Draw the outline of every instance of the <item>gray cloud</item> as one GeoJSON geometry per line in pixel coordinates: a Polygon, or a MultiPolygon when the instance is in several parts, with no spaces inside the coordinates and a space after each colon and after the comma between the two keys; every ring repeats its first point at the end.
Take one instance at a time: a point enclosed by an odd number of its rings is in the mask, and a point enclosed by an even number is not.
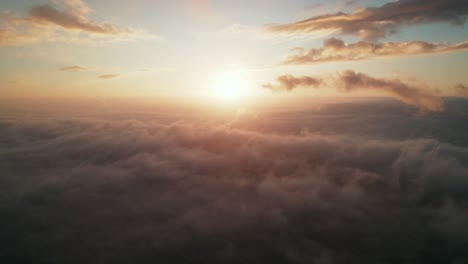
{"type": "Polygon", "coordinates": [[[336,87],[338,91],[349,92],[360,90],[373,90],[393,97],[407,104],[416,106],[426,111],[442,111],[443,107],[443,102],[441,98],[437,97],[424,87],[419,87],[418,85],[405,83],[397,79],[391,79],[377,78],[361,73],[357,73],[351,70],[347,70],[337,76],[315,77],[302,76],[300,77],[295,77],[291,75],[282,75],[277,78],[277,84],[268,83],[263,85],[264,88],[270,89],[275,91],[282,90],[286,90],[290,91],[296,88],[303,87],[326,88],[336,87]]]}
{"type": "Polygon", "coordinates": [[[360,8],[349,14],[341,12],[334,14],[327,14],[313,17],[303,21],[287,24],[273,24],[265,27],[268,32],[289,34],[306,33],[312,33],[322,31],[332,31],[339,34],[350,35],[356,35],[364,39],[373,39],[382,38],[388,35],[396,32],[396,30],[404,26],[434,22],[442,22],[460,25],[464,24],[468,13],[468,4],[463,0],[401,0],[389,2],[379,7],[360,8]]]}
{"type": "MultiPolygon", "coordinates": [[[[287,134],[254,131],[214,124],[168,123],[140,120],[134,115],[133,120],[97,119],[37,119],[33,118],[2,120],[0,124],[0,180],[1,200],[0,239],[2,259],[10,263],[26,262],[97,263],[188,263],[234,263],[244,261],[260,263],[389,263],[396,259],[403,263],[456,263],[468,258],[464,245],[468,238],[466,207],[468,203],[468,173],[466,148],[428,138],[394,140],[354,136],[344,129],[335,135],[287,134]],[[48,248],[57,249],[43,253],[48,248]]],[[[317,113],[316,122],[330,116],[327,127],[332,131],[338,117],[385,127],[394,112],[373,111],[385,103],[364,104],[361,112],[345,111],[343,116],[332,111],[317,113]]],[[[318,123],[303,123],[310,110],[303,109],[298,113],[288,112],[284,122],[286,129],[294,123],[318,128],[318,123]]],[[[401,113],[396,120],[420,127],[426,118],[401,113]]],[[[437,122],[454,118],[434,115],[429,118],[432,128],[442,128],[445,134],[454,135],[448,127],[440,127],[437,122]]],[[[386,131],[406,130],[404,124],[386,131]]],[[[358,109],[359,105],[355,104],[351,108],[358,109]]]]}
{"type": "Polygon", "coordinates": [[[300,48],[295,48],[296,54],[289,56],[284,60],[283,64],[309,64],[333,61],[354,61],[380,57],[401,56],[405,56],[427,54],[435,54],[468,50],[468,42],[463,42],[454,44],[436,43],[430,43],[422,41],[400,42],[393,42],[375,43],[364,41],[348,44],[346,44],[342,39],[332,38],[325,41],[321,48],[307,50],[300,48]]]}

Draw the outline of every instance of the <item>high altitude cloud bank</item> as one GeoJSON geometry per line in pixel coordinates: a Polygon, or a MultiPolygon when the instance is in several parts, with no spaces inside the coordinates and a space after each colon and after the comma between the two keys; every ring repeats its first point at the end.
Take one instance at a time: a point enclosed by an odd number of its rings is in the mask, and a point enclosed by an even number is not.
{"type": "Polygon", "coordinates": [[[468,50],[468,42],[463,42],[454,44],[436,43],[432,43],[421,41],[399,42],[394,42],[374,43],[366,41],[362,41],[350,44],[346,44],[343,40],[336,38],[325,40],[322,47],[308,50],[301,48],[295,48],[296,54],[289,56],[284,60],[283,64],[309,64],[336,61],[355,61],[380,57],[403,56],[444,53],[468,50]]]}
{"type": "MultiPolygon", "coordinates": [[[[164,124],[148,120],[118,121],[110,119],[37,119],[29,118],[0,121],[0,212],[0,255],[6,263],[242,263],[412,263],[416,264],[445,263],[463,263],[467,258],[468,153],[466,148],[429,138],[394,140],[350,135],[347,128],[334,135],[298,134],[283,134],[236,129],[223,125],[179,123],[164,124]]],[[[365,104],[362,113],[354,115],[349,110],[344,117],[355,122],[372,112],[367,121],[370,125],[385,125],[392,120],[388,110],[382,113],[365,104]]],[[[299,115],[288,114],[285,124],[304,123],[308,110],[304,109],[299,115]]],[[[337,113],[320,112],[317,121],[322,122],[329,114],[333,116],[328,127],[335,131],[337,113]]],[[[440,127],[437,115],[428,119],[433,126],[441,129],[440,134],[454,135],[447,127],[440,127]]],[[[404,113],[399,121],[404,120],[413,127],[423,121],[404,113]]],[[[407,127],[402,125],[386,131],[394,133],[407,127]]],[[[440,122],[454,117],[440,117],[440,122]]]]}
{"type": "Polygon", "coordinates": [[[376,39],[385,37],[396,32],[399,28],[417,24],[436,22],[441,22],[459,25],[463,25],[468,15],[468,3],[464,0],[397,0],[385,4],[379,7],[371,7],[358,9],[351,13],[340,12],[335,14],[328,14],[317,16],[298,22],[286,24],[272,24],[265,27],[268,32],[285,34],[312,33],[323,31],[331,31],[338,34],[358,36],[363,39],[376,39]]]}
{"type": "Polygon", "coordinates": [[[351,92],[361,90],[370,90],[391,96],[407,104],[416,106],[427,111],[442,111],[443,107],[443,100],[433,95],[424,87],[418,87],[418,85],[405,83],[397,79],[376,78],[362,73],[358,73],[348,70],[336,76],[317,77],[303,76],[296,77],[292,75],[282,75],[277,77],[277,84],[268,83],[263,85],[264,88],[270,89],[275,91],[280,90],[286,90],[290,91],[300,87],[310,87],[318,89],[336,87],[338,91],[347,92],[351,92]]]}

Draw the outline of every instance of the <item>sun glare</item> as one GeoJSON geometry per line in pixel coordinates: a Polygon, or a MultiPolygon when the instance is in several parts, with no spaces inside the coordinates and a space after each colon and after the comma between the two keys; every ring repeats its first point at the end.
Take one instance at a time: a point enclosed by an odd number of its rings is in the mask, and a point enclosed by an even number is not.
{"type": "Polygon", "coordinates": [[[215,74],[209,94],[219,103],[238,103],[246,99],[250,94],[248,87],[247,78],[246,74],[241,71],[232,71],[228,72],[222,72],[215,74]]]}

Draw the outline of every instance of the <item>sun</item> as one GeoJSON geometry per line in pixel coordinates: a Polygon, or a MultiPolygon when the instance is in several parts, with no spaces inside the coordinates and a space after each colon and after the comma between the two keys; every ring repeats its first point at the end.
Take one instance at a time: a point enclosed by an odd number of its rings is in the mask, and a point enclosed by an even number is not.
{"type": "Polygon", "coordinates": [[[239,70],[237,71],[219,72],[214,75],[209,93],[217,102],[222,103],[238,103],[244,101],[250,94],[246,74],[242,71],[239,70]]]}

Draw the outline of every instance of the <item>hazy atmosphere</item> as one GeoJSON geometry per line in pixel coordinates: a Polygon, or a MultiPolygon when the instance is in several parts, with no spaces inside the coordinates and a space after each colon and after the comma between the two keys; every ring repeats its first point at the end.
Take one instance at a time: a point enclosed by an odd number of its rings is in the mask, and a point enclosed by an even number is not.
{"type": "Polygon", "coordinates": [[[0,263],[213,263],[412,264],[468,264],[468,30],[468,4],[465,0],[327,1],[312,0],[264,1],[182,0],[178,1],[30,0],[3,0],[0,4],[0,263]]]}

